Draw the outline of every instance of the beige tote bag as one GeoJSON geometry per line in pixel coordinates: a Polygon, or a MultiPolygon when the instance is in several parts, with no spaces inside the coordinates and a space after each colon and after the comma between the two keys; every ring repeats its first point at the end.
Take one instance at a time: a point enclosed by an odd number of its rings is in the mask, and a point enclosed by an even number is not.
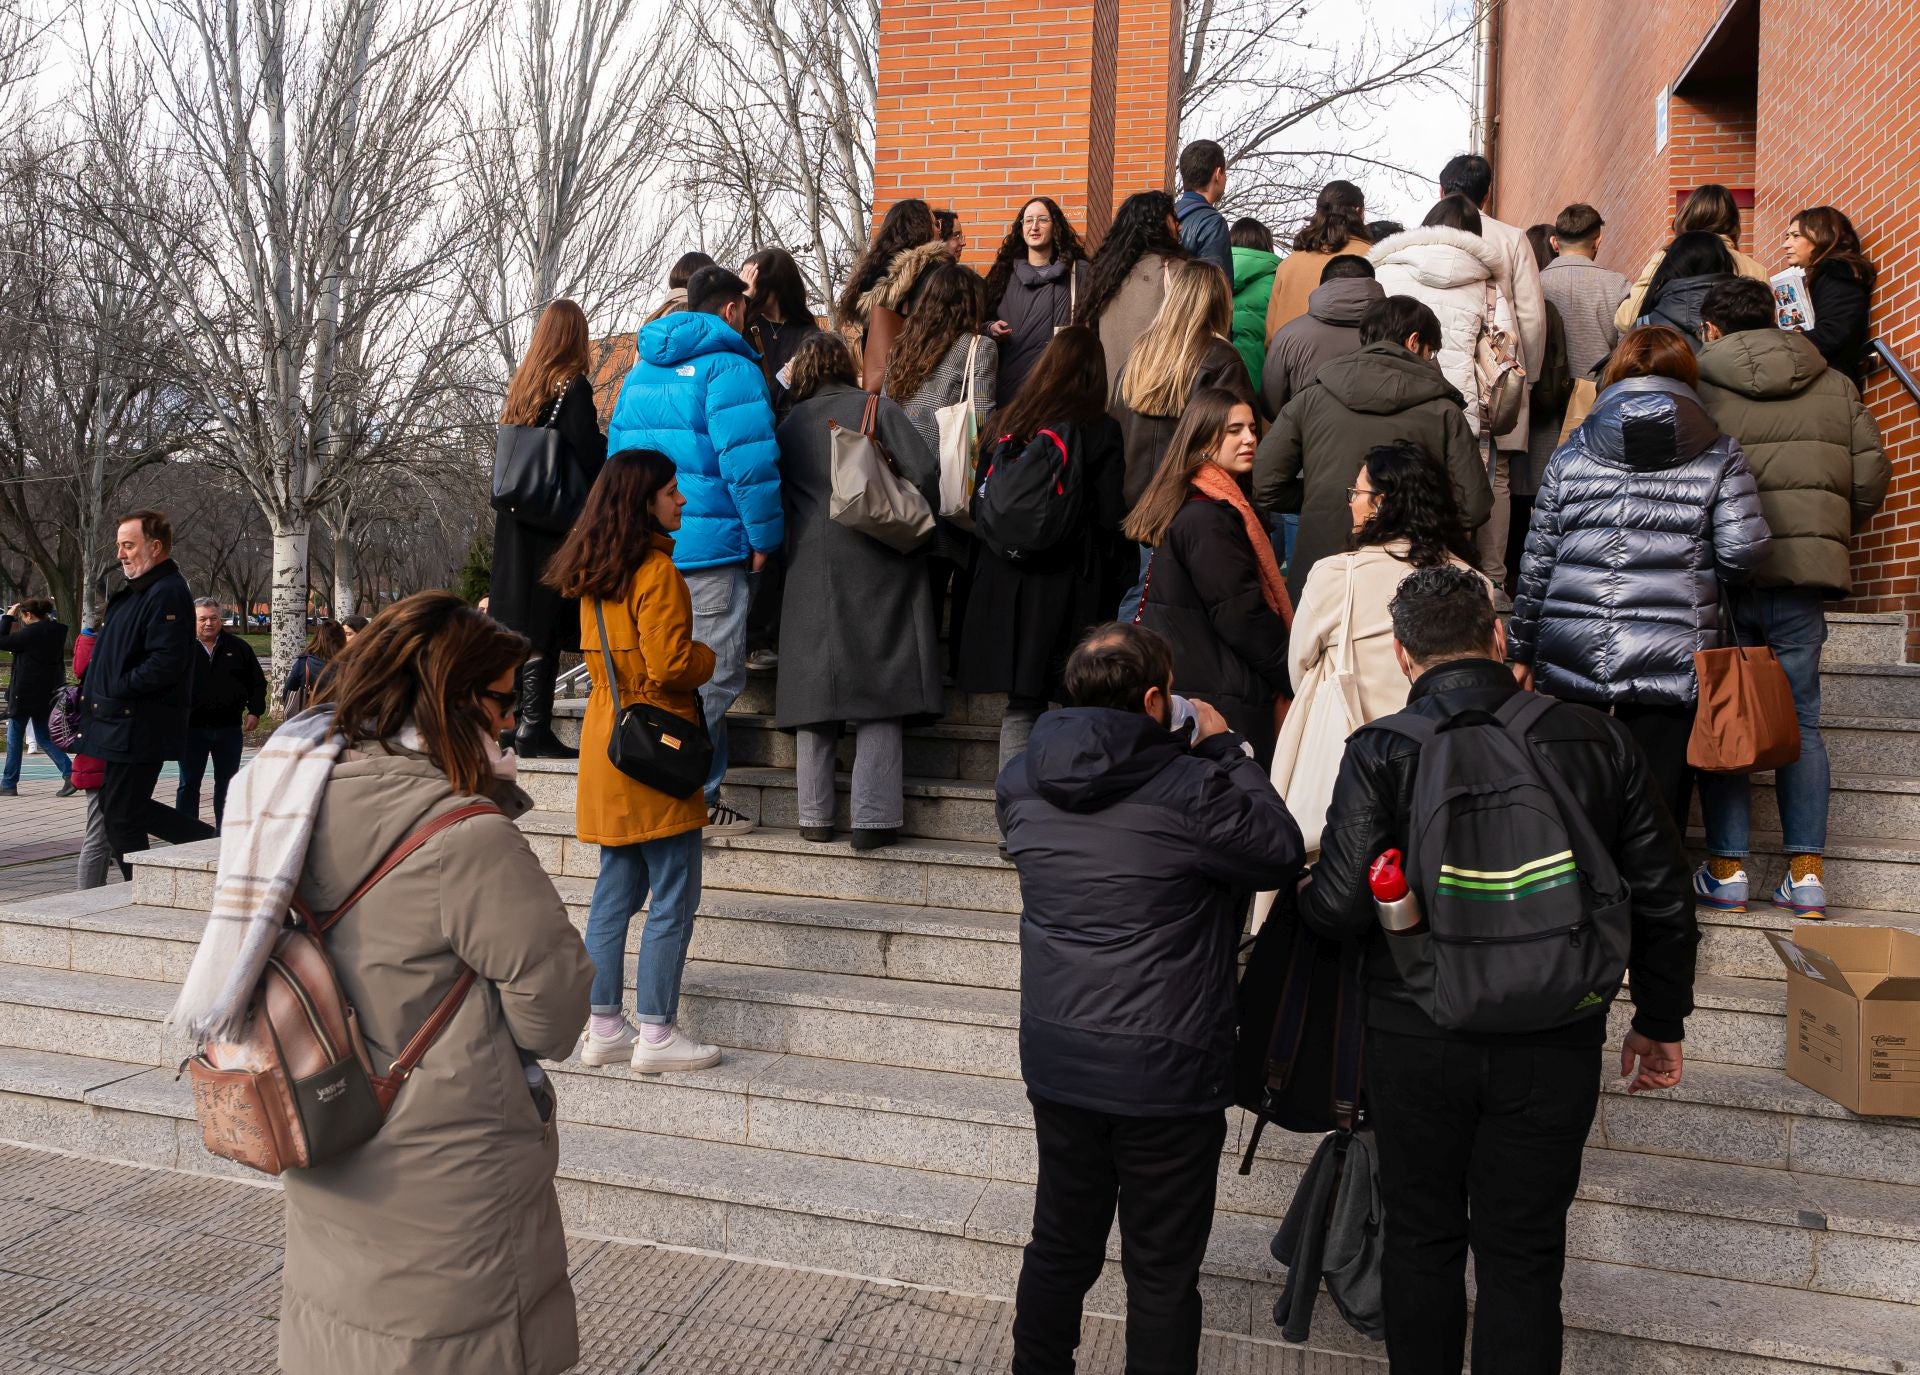
{"type": "Polygon", "coordinates": [[[978,449],[978,429],[976,407],[975,367],[981,336],[974,334],[967,355],[964,390],[961,400],[935,410],[939,437],[940,503],[939,516],[962,529],[971,530],[972,522],[969,513],[978,449]]]}

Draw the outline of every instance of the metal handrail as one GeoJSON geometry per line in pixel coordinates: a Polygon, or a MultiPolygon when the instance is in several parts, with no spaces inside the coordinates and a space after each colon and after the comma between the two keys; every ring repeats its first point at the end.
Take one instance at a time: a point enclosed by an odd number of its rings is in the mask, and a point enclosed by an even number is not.
{"type": "Polygon", "coordinates": [[[1902,363],[1897,358],[1883,339],[1875,339],[1870,343],[1870,348],[1888,368],[1894,377],[1906,391],[1916,404],[1920,406],[1920,384],[1902,363]]]}
{"type": "Polygon", "coordinates": [[[589,678],[587,666],[583,663],[572,668],[556,677],[555,697],[585,696],[589,678]]]}

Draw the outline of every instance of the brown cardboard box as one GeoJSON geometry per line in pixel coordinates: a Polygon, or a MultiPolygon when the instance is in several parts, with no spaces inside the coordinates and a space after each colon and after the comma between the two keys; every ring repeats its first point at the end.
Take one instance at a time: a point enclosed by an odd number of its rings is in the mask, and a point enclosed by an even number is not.
{"type": "Polygon", "coordinates": [[[1790,1077],[1861,1114],[1920,1117],[1920,933],[1877,927],[1799,925],[1790,939],[1776,932],[1764,932],[1787,969],[1786,1069],[1790,1077]]]}

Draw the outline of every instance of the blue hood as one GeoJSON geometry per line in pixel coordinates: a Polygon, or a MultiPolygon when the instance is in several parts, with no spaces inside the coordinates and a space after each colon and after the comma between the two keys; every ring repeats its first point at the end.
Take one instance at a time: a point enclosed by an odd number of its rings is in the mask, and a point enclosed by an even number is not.
{"type": "Polygon", "coordinates": [[[1095,812],[1126,799],[1187,751],[1179,738],[1144,713],[1100,708],[1068,708],[1047,713],[1036,722],[1024,760],[1028,785],[1049,802],[1070,812],[1095,812]]]}
{"type": "Polygon", "coordinates": [[[1641,471],[1658,471],[1684,464],[1713,445],[1722,435],[1693,390],[1683,382],[1665,377],[1636,377],[1617,382],[1602,393],[1581,429],[1587,449],[1600,461],[1641,471]]]}
{"type": "Polygon", "coordinates": [[[657,366],[673,367],[699,356],[721,352],[731,352],[757,362],[759,356],[747,341],[720,317],[706,312],[681,311],[663,317],[643,327],[637,342],[638,357],[657,366]]]}

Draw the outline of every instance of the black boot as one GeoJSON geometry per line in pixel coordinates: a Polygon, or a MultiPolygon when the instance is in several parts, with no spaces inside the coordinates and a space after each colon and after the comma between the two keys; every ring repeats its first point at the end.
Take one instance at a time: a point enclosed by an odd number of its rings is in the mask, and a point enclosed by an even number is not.
{"type": "Polygon", "coordinates": [[[521,758],[574,759],[579,753],[558,740],[551,729],[551,713],[557,673],[554,658],[542,655],[528,659],[521,667],[519,717],[515,740],[516,751],[521,758]]]}

